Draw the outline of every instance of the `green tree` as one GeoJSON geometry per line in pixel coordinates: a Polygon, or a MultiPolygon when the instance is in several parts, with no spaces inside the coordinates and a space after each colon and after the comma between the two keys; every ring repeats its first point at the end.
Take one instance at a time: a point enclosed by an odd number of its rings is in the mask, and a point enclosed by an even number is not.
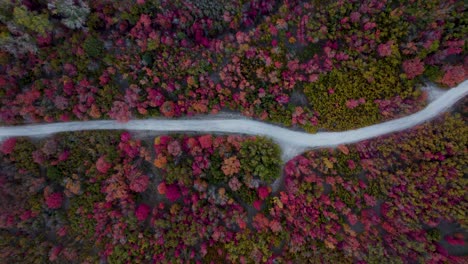
{"type": "Polygon", "coordinates": [[[48,14],[35,14],[29,11],[23,6],[16,6],[13,10],[13,20],[15,24],[23,27],[33,32],[38,33],[42,35],[46,34],[46,31],[51,29],[52,25],[48,18],[48,14]]]}
{"type": "Polygon", "coordinates": [[[101,55],[104,49],[103,45],[105,44],[102,41],[95,37],[90,36],[84,41],[83,46],[84,49],[86,53],[89,57],[97,57],[101,55]]]}
{"type": "Polygon", "coordinates": [[[280,166],[281,162],[280,155],[281,152],[278,146],[270,139],[259,137],[255,139],[245,141],[241,144],[240,155],[241,170],[247,175],[251,175],[259,178],[263,181],[270,183],[280,176],[280,166]]]}

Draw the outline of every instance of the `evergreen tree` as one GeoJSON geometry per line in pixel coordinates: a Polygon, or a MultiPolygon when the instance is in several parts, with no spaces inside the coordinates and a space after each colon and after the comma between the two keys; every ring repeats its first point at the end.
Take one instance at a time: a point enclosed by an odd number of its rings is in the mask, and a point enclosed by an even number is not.
{"type": "Polygon", "coordinates": [[[51,0],[48,4],[48,8],[53,14],[57,14],[63,17],[61,21],[65,26],[71,29],[78,29],[83,27],[90,12],[90,10],[87,4],[81,0],[76,1],[70,0],[51,0]]]}

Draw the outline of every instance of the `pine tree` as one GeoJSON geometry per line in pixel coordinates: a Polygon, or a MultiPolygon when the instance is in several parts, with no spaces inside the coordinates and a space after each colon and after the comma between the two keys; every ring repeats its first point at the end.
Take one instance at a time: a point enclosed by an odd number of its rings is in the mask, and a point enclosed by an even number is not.
{"type": "Polygon", "coordinates": [[[87,4],[81,0],[76,1],[70,0],[51,0],[48,4],[48,8],[53,14],[57,14],[63,17],[61,21],[65,26],[71,29],[78,29],[83,27],[90,12],[90,10],[87,4]]]}

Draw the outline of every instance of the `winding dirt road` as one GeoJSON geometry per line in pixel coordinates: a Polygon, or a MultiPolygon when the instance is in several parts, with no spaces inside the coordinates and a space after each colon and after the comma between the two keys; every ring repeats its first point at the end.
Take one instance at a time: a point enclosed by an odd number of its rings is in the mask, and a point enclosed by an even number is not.
{"type": "Polygon", "coordinates": [[[314,134],[295,131],[258,121],[241,118],[214,119],[166,120],[156,119],[132,120],[127,123],[122,123],[112,120],[82,121],[40,124],[6,127],[0,127],[0,141],[13,136],[40,136],[69,131],[96,130],[145,130],[165,132],[208,132],[237,133],[268,136],[281,145],[284,160],[291,158],[307,149],[323,147],[331,147],[343,144],[348,144],[407,129],[432,119],[452,106],[468,94],[468,80],[445,92],[438,92],[436,98],[423,110],[405,117],[358,129],[340,132],[322,132],[314,134]]]}

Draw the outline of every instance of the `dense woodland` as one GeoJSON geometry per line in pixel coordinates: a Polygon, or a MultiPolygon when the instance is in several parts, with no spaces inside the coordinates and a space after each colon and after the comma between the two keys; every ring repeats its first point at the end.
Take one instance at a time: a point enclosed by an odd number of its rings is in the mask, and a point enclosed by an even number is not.
{"type": "Polygon", "coordinates": [[[427,96],[419,89],[423,82],[432,81],[443,87],[450,88],[467,78],[466,44],[467,22],[464,1],[448,0],[378,0],[303,1],[243,0],[155,0],[93,1],[71,0],[1,0],[0,8],[0,121],[5,124],[112,118],[124,122],[132,118],[187,116],[225,111],[236,111],[248,116],[314,132],[319,129],[338,130],[360,127],[415,112],[425,105],[427,96]]]}
{"type": "Polygon", "coordinates": [[[468,226],[466,211],[468,146],[467,105],[465,100],[458,113],[445,115],[410,130],[333,149],[321,149],[307,152],[291,160],[281,167],[279,147],[266,138],[237,135],[161,135],[139,139],[128,132],[99,131],[65,133],[42,139],[11,138],[3,142],[0,149],[0,257],[8,263],[147,263],[463,263],[467,261],[468,226]]]}
{"type": "MultiPolygon", "coordinates": [[[[280,147],[269,138],[231,134],[165,134],[110,131],[71,132],[36,138],[9,138],[0,143],[0,263],[344,263],[372,264],[391,263],[468,263],[467,177],[468,173],[468,102],[465,98],[449,113],[405,131],[331,149],[312,149],[283,164],[280,147]]],[[[462,0],[341,0],[337,1],[261,0],[97,0],[0,0],[0,124],[4,126],[74,120],[115,119],[120,122],[153,117],[176,118],[227,111],[313,133],[319,130],[336,131],[357,128],[414,113],[427,105],[427,93],[419,89],[429,81],[446,90],[467,79],[466,6],[462,0]]]]}

